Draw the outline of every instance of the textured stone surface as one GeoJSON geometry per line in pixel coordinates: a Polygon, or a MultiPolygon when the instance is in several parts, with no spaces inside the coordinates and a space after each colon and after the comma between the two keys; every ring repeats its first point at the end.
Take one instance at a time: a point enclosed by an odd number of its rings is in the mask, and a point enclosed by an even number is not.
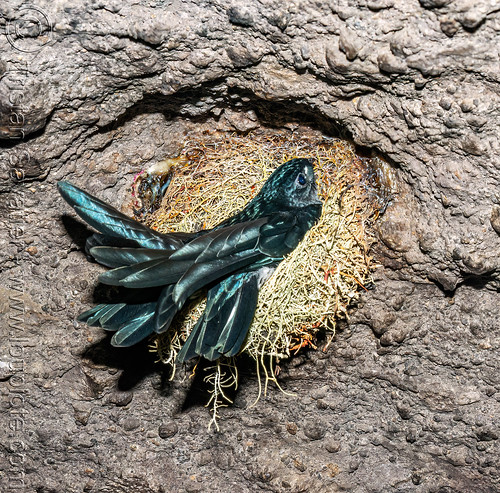
{"type": "Polygon", "coordinates": [[[161,1],[37,2],[37,8],[10,0],[0,5],[0,177],[1,245],[0,322],[6,333],[0,348],[0,386],[2,390],[1,489],[8,492],[23,478],[28,492],[125,492],[222,491],[489,492],[498,490],[500,390],[499,367],[499,206],[500,14],[496,2],[460,0],[300,2],[199,2],[161,1]],[[216,127],[246,131],[264,124],[285,124],[294,118],[338,131],[386,157],[396,170],[398,194],[379,224],[378,256],[384,265],[378,275],[376,289],[366,294],[345,330],[338,333],[328,352],[301,356],[282,368],[282,384],[297,396],[287,396],[274,389],[253,408],[256,383],[250,374],[233,407],[222,411],[221,434],[206,431],[207,415],[189,381],[171,383],[144,348],[116,351],[97,330],[74,324],[74,316],[90,303],[99,267],[86,261],[81,249],[86,233],[73,219],[61,216],[68,210],[54,190],[57,179],[70,179],[118,206],[130,199],[127,190],[135,173],[167,155],[175,155],[188,137],[216,127]]]}

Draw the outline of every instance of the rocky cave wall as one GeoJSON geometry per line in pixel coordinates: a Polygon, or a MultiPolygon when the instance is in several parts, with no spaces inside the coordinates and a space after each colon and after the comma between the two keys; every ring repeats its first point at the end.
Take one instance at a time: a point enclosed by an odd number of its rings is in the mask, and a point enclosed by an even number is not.
{"type": "Polygon", "coordinates": [[[93,1],[23,3],[10,0],[0,6],[0,114],[2,243],[1,322],[5,331],[0,354],[0,385],[2,389],[2,491],[11,491],[18,480],[29,492],[132,491],[304,491],[407,492],[498,491],[498,418],[500,406],[498,301],[500,229],[499,178],[500,62],[500,9],[494,1],[463,0],[292,2],[93,1]],[[376,271],[376,290],[366,293],[345,329],[338,333],[328,352],[304,354],[282,368],[283,385],[297,394],[293,398],[273,389],[251,409],[257,383],[251,373],[232,407],[223,411],[220,434],[206,431],[207,412],[199,403],[189,380],[170,383],[145,348],[114,350],[98,331],[73,323],[75,315],[90,304],[98,267],[87,262],[81,248],[87,231],[63,215],[69,211],[55,191],[55,182],[67,178],[117,206],[123,205],[133,176],[141,169],[180,150],[185,139],[217,127],[245,132],[263,125],[285,125],[299,122],[344,136],[386,158],[396,172],[398,193],[379,223],[377,254],[384,267],[376,271]]]}

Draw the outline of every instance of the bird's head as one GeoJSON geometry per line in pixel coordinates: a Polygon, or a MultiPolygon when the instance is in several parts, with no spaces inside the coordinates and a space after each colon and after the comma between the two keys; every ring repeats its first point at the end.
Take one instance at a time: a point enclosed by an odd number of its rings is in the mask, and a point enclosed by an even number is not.
{"type": "Polygon", "coordinates": [[[321,204],[317,194],[317,189],[314,172],[312,164],[312,160],[303,158],[295,158],[288,161],[275,170],[265,183],[259,195],[266,201],[271,201],[283,207],[292,208],[302,207],[314,204],[321,204]]]}

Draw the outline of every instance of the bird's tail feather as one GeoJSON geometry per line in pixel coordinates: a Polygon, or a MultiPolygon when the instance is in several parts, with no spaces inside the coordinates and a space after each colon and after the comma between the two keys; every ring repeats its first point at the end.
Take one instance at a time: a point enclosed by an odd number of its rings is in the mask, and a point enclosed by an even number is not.
{"type": "Polygon", "coordinates": [[[223,326],[217,343],[213,346],[204,346],[202,350],[208,360],[214,360],[218,358],[222,355],[229,357],[234,356],[238,354],[245,340],[256,310],[258,297],[258,292],[257,281],[254,284],[255,276],[249,278],[242,287],[234,295],[233,305],[226,306],[227,302],[223,307],[224,313],[220,316],[223,322],[223,326]]]}
{"type": "Polygon", "coordinates": [[[233,275],[209,290],[207,297],[207,304],[204,312],[198,321],[177,357],[177,361],[181,363],[197,356],[202,356],[211,361],[215,360],[223,356],[230,357],[236,355],[240,350],[245,340],[256,309],[258,297],[258,274],[254,272],[233,275]]]}

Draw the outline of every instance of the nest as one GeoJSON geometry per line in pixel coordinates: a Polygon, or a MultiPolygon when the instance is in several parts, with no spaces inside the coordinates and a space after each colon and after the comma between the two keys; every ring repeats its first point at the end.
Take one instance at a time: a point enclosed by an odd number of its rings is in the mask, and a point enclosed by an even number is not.
{"type": "MultiPolygon", "coordinates": [[[[379,160],[368,160],[357,156],[353,146],[345,141],[327,138],[313,131],[297,132],[272,130],[244,135],[215,133],[210,136],[210,142],[188,142],[178,162],[169,161],[170,182],[160,208],[148,217],[147,224],[160,232],[191,231],[212,227],[242,209],[258,192],[271,173],[282,163],[295,157],[314,158],[319,195],[323,202],[323,212],[319,221],[306,235],[298,247],[281,262],[275,272],[260,290],[258,306],[243,351],[256,361],[260,383],[264,382],[264,390],[270,380],[276,381],[277,363],[307,348],[316,349],[319,334],[329,334],[327,344],[331,341],[338,320],[348,318],[348,308],[358,297],[361,290],[371,283],[371,274],[374,264],[369,252],[372,241],[369,230],[371,224],[388,202],[389,196],[381,182],[384,166],[379,160]]],[[[153,344],[161,361],[171,364],[175,373],[175,357],[205,307],[202,299],[188,307],[167,334],[158,337],[153,344]]],[[[217,405],[225,396],[224,389],[237,383],[234,361],[220,361],[208,377],[214,388],[212,399],[215,420],[217,405]]]]}

